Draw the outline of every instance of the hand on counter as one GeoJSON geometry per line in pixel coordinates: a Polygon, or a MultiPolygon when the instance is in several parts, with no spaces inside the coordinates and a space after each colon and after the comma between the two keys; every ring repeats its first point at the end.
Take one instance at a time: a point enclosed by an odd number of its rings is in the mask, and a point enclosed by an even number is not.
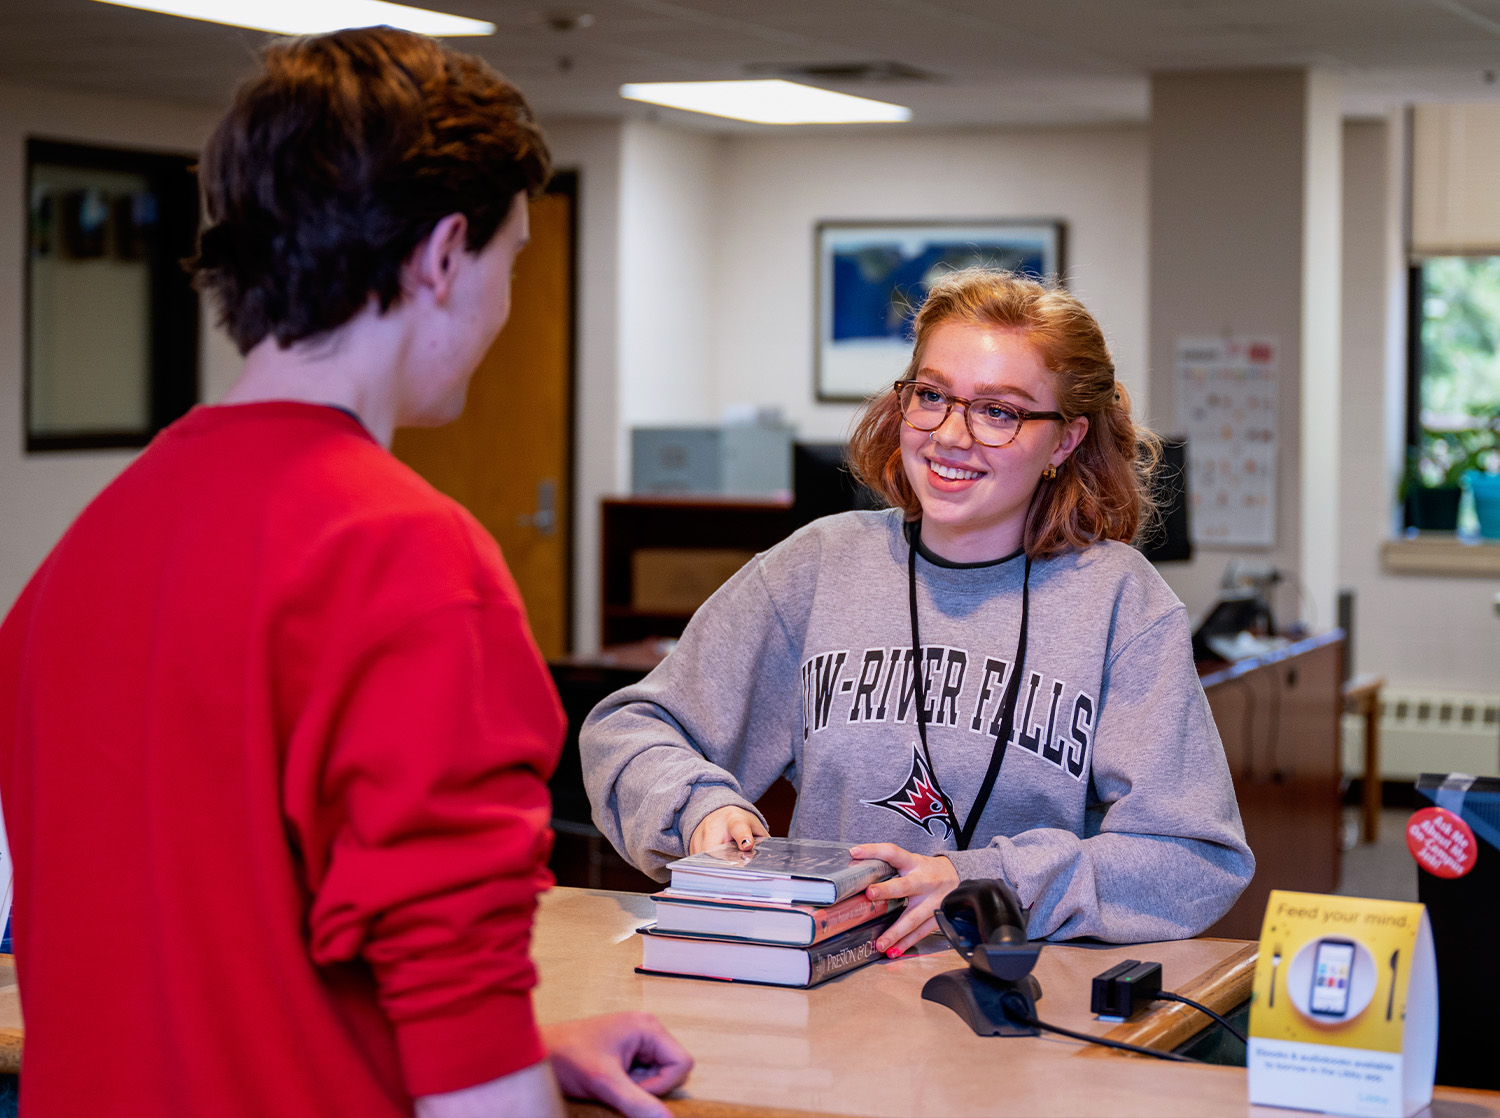
{"type": "Polygon", "coordinates": [[[671,1112],[657,1097],[685,1082],[694,1060],[651,1013],[629,1012],[580,1019],[541,1027],[558,1084],[565,1095],[598,1100],[616,1108],[628,1118],[669,1118],[671,1112]]]}
{"type": "Polygon", "coordinates": [[[694,854],[731,841],[741,850],[749,850],[755,837],[768,837],[768,833],[755,814],[730,804],[706,815],[695,829],[690,839],[688,853],[694,854]]]}
{"type": "Polygon", "coordinates": [[[908,902],[901,916],[876,942],[877,949],[894,958],[903,953],[928,934],[938,930],[934,914],[946,895],[959,884],[958,873],[952,862],[940,855],[931,857],[913,853],[891,843],[867,843],[851,847],[851,856],[856,859],[879,858],[893,866],[900,875],[870,886],[865,894],[875,900],[905,897],[908,902]]]}

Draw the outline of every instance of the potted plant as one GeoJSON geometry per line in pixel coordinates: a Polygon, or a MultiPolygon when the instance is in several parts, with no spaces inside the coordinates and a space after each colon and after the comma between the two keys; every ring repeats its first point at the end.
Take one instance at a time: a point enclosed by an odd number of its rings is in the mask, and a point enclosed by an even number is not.
{"type": "Polygon", "coordinates": [[[1462,481],[1471,494],[1480,536],[1485,539],[1500,539],[1500,408],[1479,413],[1480,423],[1456,433],[1463,448],[1461,459],[1464,466],[1462,481]]]}
{"type": "Polygon", "coordinates": [[[1421,446],[1409,447],[1399,495],[1405,505],[1407,525],[1423,531],[1456,531],[1461,497],[1461,480],[1471,464],[1454,432],[1436,432],[1424,429],[1421,434],[1421,446]]]}

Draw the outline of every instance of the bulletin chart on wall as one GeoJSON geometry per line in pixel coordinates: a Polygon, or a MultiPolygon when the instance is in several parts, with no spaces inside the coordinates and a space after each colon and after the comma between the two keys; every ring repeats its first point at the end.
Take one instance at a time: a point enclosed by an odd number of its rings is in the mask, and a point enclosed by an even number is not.
{"type": "Polygon", "coordinates": [[[1277,434],[1277,341],[1269,336],[1179,337],[1176,348],[1177,418],[1187,438],[1190,525],[1194,543],[1209,546],[1274,546],[1277,434]]]}

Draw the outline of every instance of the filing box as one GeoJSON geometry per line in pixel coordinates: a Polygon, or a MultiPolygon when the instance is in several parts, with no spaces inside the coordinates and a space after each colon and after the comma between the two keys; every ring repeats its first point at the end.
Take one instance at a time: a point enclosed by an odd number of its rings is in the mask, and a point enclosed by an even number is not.
{"type": "Polygon", "coordinates": [[[793,428],[785,425],[737,424],[720,426],[639,427],[631,429],[632,491],[638,495],[681,493],[787,497],[791,490],[793,428]]]}

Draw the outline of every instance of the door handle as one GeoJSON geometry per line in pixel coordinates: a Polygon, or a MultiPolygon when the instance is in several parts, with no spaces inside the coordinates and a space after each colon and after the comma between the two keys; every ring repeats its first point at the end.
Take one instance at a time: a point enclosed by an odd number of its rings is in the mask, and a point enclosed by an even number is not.
{"type": "Polygon", "coordinates": [[[518,524],[533,526],[540,536],[551,537],[556,533],[557,523],[557,481],[551,478],[545,478],[538,481],[535,513],[517,517],[518,524]]]}

